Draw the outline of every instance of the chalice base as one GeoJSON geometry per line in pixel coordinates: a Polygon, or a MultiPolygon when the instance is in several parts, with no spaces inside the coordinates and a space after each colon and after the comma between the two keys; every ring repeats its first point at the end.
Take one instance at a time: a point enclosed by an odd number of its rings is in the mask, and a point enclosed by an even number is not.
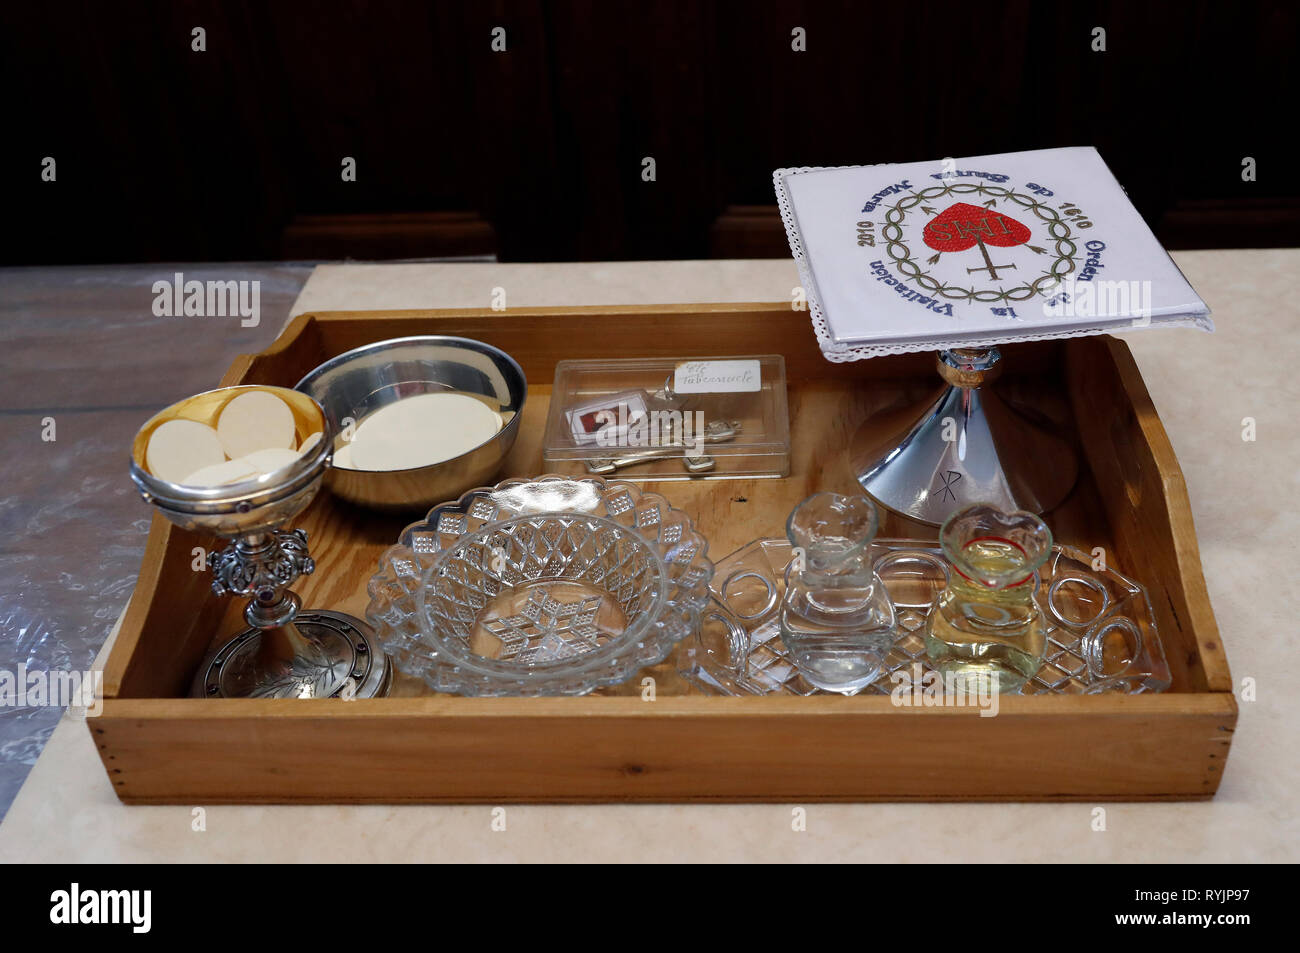
{"type": "Polygon", "coordinates": [[[344,613],[320,610],[298,613],[292,621],[274,629],[247,628],[211,652],[197,671],[191,692],[192,697],[217,698],[307,698],[324,697],[361,698],[384,697],[388,692],[393,678],[388,657],[377,644],[373,631],[365,622],[344,613]]]}
{"type": "Polygon", "coordinates": [[[1078,456],[1067,440],[1038,426],[1007,404],[989,386],[969,387],[946,385],[939,394],[922,405],[881,413],[859,428],[850,448],[851,460],[858,481],[869,496],[886,509],[929,525],[941,525],[952,513],[972,503],[986,502],[1008,511],[1020,509],[1042,515],[1062,502],[1073,487],[1078,473],[1078,456]]]}

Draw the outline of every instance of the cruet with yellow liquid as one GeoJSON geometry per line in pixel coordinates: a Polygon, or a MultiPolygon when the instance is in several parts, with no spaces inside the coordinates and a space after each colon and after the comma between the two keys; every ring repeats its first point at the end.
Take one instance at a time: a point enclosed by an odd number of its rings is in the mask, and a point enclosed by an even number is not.
{"type": "Polygon", "coordinates": [[[947,684],[968,691],[1013,693],[1020,691],[1042,664],[1047,624],[1035,598],[1038,581],[1036,573],[1052,552],[1053,534],[1041,518],[1026,511],[1005,512],[990,504],[976,503],[951,514],[940,530],[940,543],[951,567],[950,579],[929,618],[926,633],[927,656],[947,684]]]}

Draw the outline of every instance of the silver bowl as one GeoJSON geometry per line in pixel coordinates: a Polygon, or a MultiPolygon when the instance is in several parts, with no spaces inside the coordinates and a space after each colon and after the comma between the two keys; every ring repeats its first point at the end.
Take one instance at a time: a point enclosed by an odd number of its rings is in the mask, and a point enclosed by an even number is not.
{"type": "Polygon", "coordinates": [[[383,406],[417,394],[454,391],[477,396],[489,402],[503,416],[504,426],[495,436],[459,457],[428,466],[392,471],[371,471],[331,467],[325,484],[338,497],[363,506],[390,511],[425,509],[458,496],[466,490],[486,483],[500,467],[516,438],[528,387],[522,369],[508,354],[488,344],[456,336],[428,335],[387,340],[359,347],[325,362],[300,380],[295,388],[315,399],[323,407],[336,441],[341,440],[350,420],[354,425],[383,406]]]}

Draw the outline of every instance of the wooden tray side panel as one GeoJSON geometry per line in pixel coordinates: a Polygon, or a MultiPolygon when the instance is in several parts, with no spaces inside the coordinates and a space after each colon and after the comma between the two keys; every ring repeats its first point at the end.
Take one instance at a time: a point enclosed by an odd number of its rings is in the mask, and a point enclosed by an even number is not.
{"type": "Polygon", "coordinates": [[[1147,585],[1167,655],[1179,690],[1232,692],[1232,680],[1203,576],[1187,490],[1178,461],[1127,345],[1109,337],[1076,340],[1068,353],[1066,376],[1088,464],[1106,510],[1111,532],[1128,571],[1147,585]]]}
{"type": "Polygon", "coordinates": [[[1169,696],[1117,699],[1007,699],[999,715],[982,719],[974,709],[892,709],[887,699],[676,699],[648,703],[635,698],[494,700],[428,699],[296,702],[115,701],[91,727],[120,797],[127,802],[279,802],[530,801],[1085,800],[1192,799],[1210,796],[1218,784],[1235,714],[1230,695],[1169,696]]]}
{"type": "MultiPolygon", "coordinates": [[[[478,339],[507,351],[520,363],[529,382],[552,383],[558,360],[625,357],[631,352],[640,357],[704,356],[725,353],[779,353],[785,357],[788,377],[861,377],[870,370],[860,365],[829,365],[821,356],[805,312],[793,311],[788,303],[751,304],[619,306],[580,308],[514,308],[499,312],[476,309],[451,309],[421,312],[378,312],[364,323],[348,312],[314,314],[327,352],[339,353],[374,340],[417,334],[450,334],[478,339]],[[756,340],[755,327],[762,327],[756,340]]],[[[906,375],[913,372],[897,366],[893,372],[906,375]]]]}
{"type": "Polygon", "coordinates": [[[105,664],[103,687],[105,698],[124,697],[161,698],[182,696],[188,692],[190,674],[197,668],[225,609],[211,591],[211,578],[206,567],[194,570],[196,548],[208,552],[217,541],[176,527],[159,514],[153,514],[140,576],[119,628],[117,638],[105,664]]]}
{"type": "Polygon", "coordinates": [[[300,315],[292,320],[267,350],[259,354],[239,356],[223,378],[220,386],[232,386],[242,384],[263,384],[292,387],[308,373],[328,358],[343,351],[328,353],[319,322],[311,315],[300,315]]]}
{"type": "MultiPolygon", "coordinates": [[[[504,349],[519,361],[529,382],[552,384],[556,362],[566,359],[645,357],[689,357],[728,354],[774,353],[783,355],[789,380],[821,380],[931,378],[934,373],[934,354],[906,354],[862,362],[830,363],[823,357],[805,311],[793,309],[788,302],[667,305],[513,308],[499,312],[471,309],[365,312],[361,321],[357,312],[322,312],[304,316],[318,328],[324,359],[373,341],[416,334],[449,334],[471,337],[504,349]]],[[[1038,342],[1022,345],[1007,356],[1007,375],[1037,374],[1059,366],[1062,342],[1038,342]]]]}

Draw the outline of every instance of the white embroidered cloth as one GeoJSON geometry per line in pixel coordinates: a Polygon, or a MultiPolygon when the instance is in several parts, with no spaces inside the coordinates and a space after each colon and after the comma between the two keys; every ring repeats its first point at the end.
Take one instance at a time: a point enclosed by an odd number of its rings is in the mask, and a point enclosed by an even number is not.
{"type": "Polygon", "coordinates": [[[1191,326],[1213,331],[1208,309],[1156,239],[1094,148],[1078,147],[902,164],[776,170],[773,176],[778,202],[822,351],[830,361],[848,361],[895,353],[1088,335],[1135,327],[1191,326]]]}

